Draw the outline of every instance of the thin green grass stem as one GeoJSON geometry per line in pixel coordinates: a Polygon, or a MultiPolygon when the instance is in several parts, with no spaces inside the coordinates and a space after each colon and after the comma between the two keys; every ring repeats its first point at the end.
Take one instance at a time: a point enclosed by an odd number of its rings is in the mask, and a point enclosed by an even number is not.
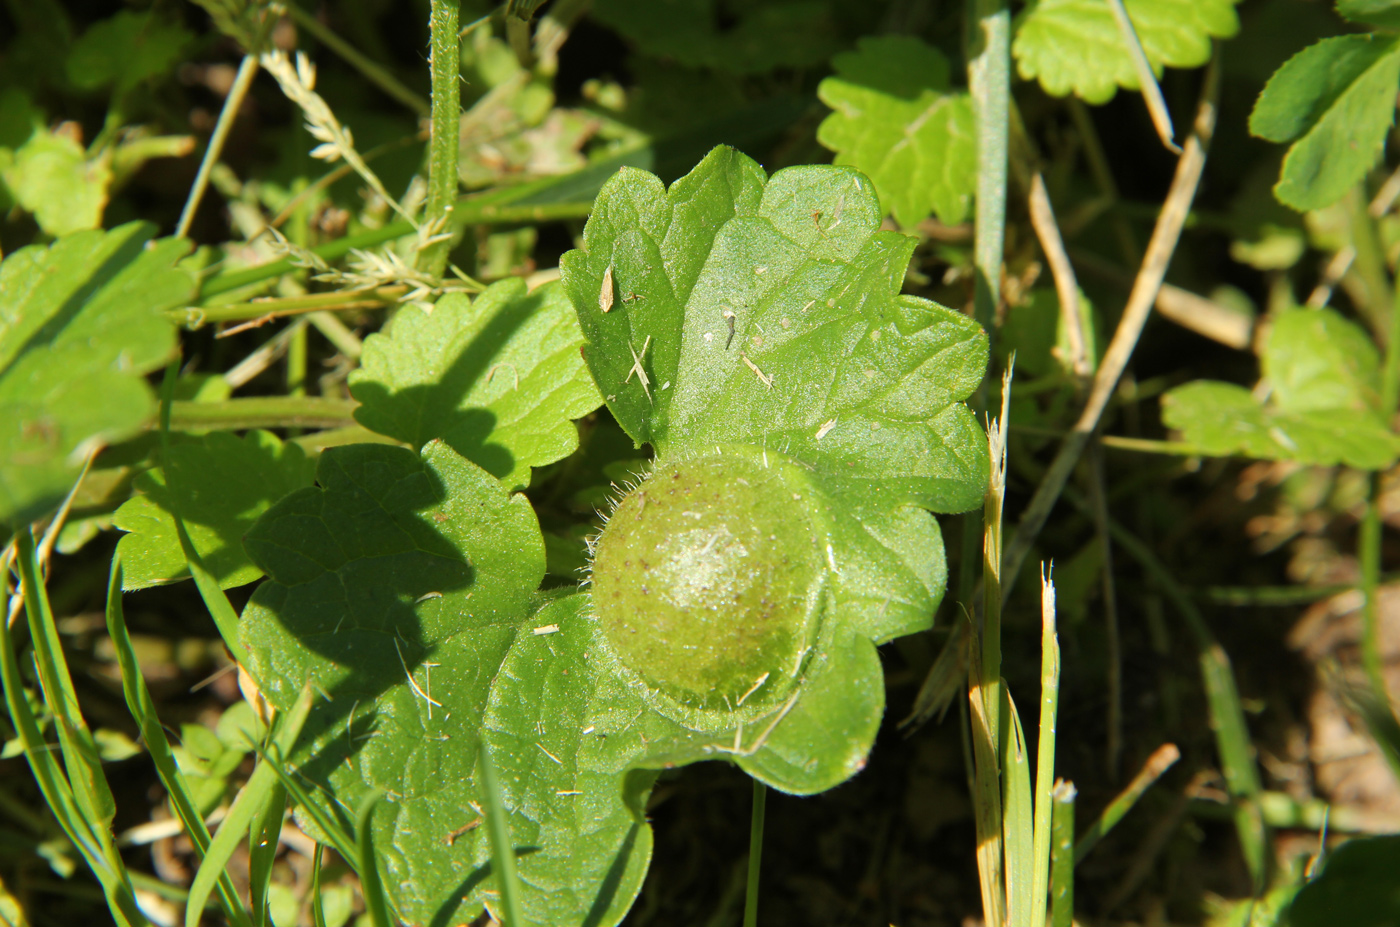
{"type": "Polygon", "coordinates": [[[1379,592],[1382,551],[1381,476],[1378,472],[1369,473],[1366,508],[1359,528],[1358,551],[1361,573],[1360,588],[1363,596],[1361,653],[1363,665],[1373,697],[1382,705],[1391,705],[1385,678],[1380,623],[1379,592]]]}
{"type": "Polygon", "coordinates": [[[459,186],[458,166],[461,126],[460,85],[461,81],[459,28],[460,0],[431,0],[430,19],[431,118],[430,123],[428,193],[423,227],[432,238],[449,237],[425,245],[419,253],[417,267],[436,278],[441,277],[447,266],[451,240],[449,219],[459,186]]]}
{"type": "MultiPolygon", "coordinates": [[[[239,792],[213,838],[192,882],[185,912],[184,927],[199,927],[205,904],[243,838],[266,807],[269,796],[279,785],[279,774],[270,763],[263,760],[258,763],[248,780],[239,792]]],[[[313,697],[312,689],[308,686],[303,691],[290,711],[279,714],[271,732],[272,748],[269,752],[280,759],[289,756],[310,711],[313,697]]]]}
{"type": "MultiPolygon", "coordinates": [[[[1236,829],[1247,865],[1258,889],[1263,889],[1268,853],[1268,838],[1259,805],[1262,789],[1244,714],[1229,658],[1210,630],[1196,604],[1166,567],[1144,543],[1116,521],[1110,520],[1110,532],[1115,541],[1154,579],[1165,596],[1178,611],[1194,641],[1208,703],[1213,731],[1227,789],[1234,803],[1236,829]]],[[[1081,510],[1088,511],[1087,502],[1077,493],[1068,490],[1066,494],[1081,510]]]]}
{"type": "Polygon", "coordinates": [[[1164,744],[1155,751],[1130,783],[1103,811],[1098,818],[1074,844],[1074,862],[1078,864],[1110,832],[1135,805],[1141,797],[1180,757],[1180,750],[1173,744],[1164,744]]]}
{"type": "MultiPolygon", "coordinates": [[[[211,836],[189,792],[175,759],[152,697],[141,674],[137,657],[124,618],[122,603],[122,569],[119,555],[113,555],[109,579],[106,615],[107,625],[121,674],[124,694],[129,711],[137,724],[141,739],[169,796],[172,807],[184,826],[199,859],[203,859],[211,840],[211,836]]],[[[251,921],[243,908],[231,878],[223,872],[217,886],[221,906],[229,923],[235,927],[251,927],[251,921]]]]}
{"type": "Polygon", "coordinates": [[[327,927],[321,886],[321,874],[323,863],[324,845],[317,843],[314,850],[311,866],[310,909],[312,920],[312,927],[327,927]]]}
{"type": "Polygon", "coordinates": [[[365,800],[357,816],[356,858],[358,862],[362,896],[373,927],[394,927],[383,882],[376,864],[373,829],[373,810],[382,796],[378,793],[372,793],[365,800]]]}
{"type": "Polygon", "coordinates": [[[1056,630],[1055,588],[1051,574],[1042,573],[1042,652],[1040,706],[1034,798],[1033,849],[1034,869],[1029,922],[1037,927],[1045,923],[1053,851],[1052,836],[1055,796],[1054,762],[1055,758],[1060,667],[1060,652],[1056,630]]]}
{"type": "Polygon", "coordinates": [[[207,187],[212,169],[218,161],[238,111],[259,69],[257,54],[249,53],[244,55],[208,143],[176,228],[174,237],[186,237],[207,187]]]}
{"type": "Polygon", "coordinates": [[[492,854],[492,863],[500,896],[502,910],[496,913],[498,919],[507,927],[522,927],[525,923],[520,910],[520,888],[513,843],[506,811],[503,804],[494,768],[487,749],[483,745],[479,752],[482,790],[492,854]]]}
{"type": "Polygon", "coordinates": [[[1056,783],[1052,793],[1053,799],[1051,846],[1050,902],[1052,927],[1072,927],[1074,903],[1074,825],[1076,791],[1072,783],[1061,780],[1056,783]]]}
{"type": "Polygon", "coordinates": [[[61,658],[61,649],[55,657],[43,624],[53,627],[47,599],[38,580],[32,535],[27,527],[16,536],[16,565],[20,571],[22,592],[44,698],[53,713],[60,735],[60,750],[55,752],[42,735],[28,699],[9,622],[0,619],[0,679],[13,726],[43,797],[58,823],[98,880],[113,919],[121,927],[136,927],[148,922],[136,903],[129,876],[110,829],[111,815],[103,811],[101,793],[110,801],[110,792],[89,734],[87,748],[82,747],[78,724],[87,733],[69,683],[66,692],[58,690],[57,667],[44,665],[61,658]]]}
{"type": "MultiPolygon", "coordinates": [[[[182,519],[178,513],[171,512],[176,533],[192,577],[208,611],[227,648],[237,663],[244,666],[249,660],[239,638],[237,614],[215,577],[208,571],[194,546],[182,519]]],[[[174,389],[178,376],[180,359],[178,355],[167,366],[162,384],[160,414],[160,441],[162,468],[168,473],[166,462],[169,458],[174,389]]]]}
{"type": "Polygon", "coordinates": [[[743,927],[756,927],[759,895],[761,863],[766,810],[767,786],[754,778],[752,795],[751,828],[748,867],[748,873],[743,921],[743,927]]]}
{"type": "Polygon", "coordinates": [[[361,73],[364,77],[390,97],[422,116],[429,116],[430,106],[428,101],[407,87],[385,68],[357,49],[300,7],[296,1],[282,5],[289,17],[301,28],[361,73]]]}

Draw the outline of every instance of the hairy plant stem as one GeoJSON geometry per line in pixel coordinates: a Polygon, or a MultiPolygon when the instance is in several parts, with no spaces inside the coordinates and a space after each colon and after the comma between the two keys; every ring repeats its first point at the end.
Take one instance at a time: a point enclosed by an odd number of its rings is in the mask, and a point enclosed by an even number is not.
{"type": "MultiPolygon", "coordinates": [[[[423,227],[432,236],[448,234],[449,220],[458,191],[458,163],[460,143],[460,49],[459,30],[460,0],[432,0],[430,16],[431,46],[430,58],[431,78],[431,102],[428,193],[423,227]]],[[[450,238],[429,244],[419,252],[417,268],[439,278],[446,269],[451,242],[450,238]]]]}
{"type": "Polygon", "coordinates": [[[974,252],[976,272],[974,307],[976,319],[991,336],[995,331],[994,323],[1000,296],[1000,281],[1004,242],[1008,166],[1010,105],[1010,12],[1008,0],[969,0],[970,23],[968,77],[976,115],[977,148],[979,165],[976,191],[974,252]]]}

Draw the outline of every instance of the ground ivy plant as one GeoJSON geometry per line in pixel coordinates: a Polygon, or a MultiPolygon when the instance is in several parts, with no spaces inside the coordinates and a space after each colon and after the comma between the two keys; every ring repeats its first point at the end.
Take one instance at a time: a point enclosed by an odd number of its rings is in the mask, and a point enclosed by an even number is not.
{"type": "MultiPolygon", "coordinates": [[[[960,512],[980,503],[988,474],[985,436],[963,401],[981,381],[988,354],[985,334],[963,315],[900,292],[914,239],[880,229],[881,207],[868,178],[849,168],[812,165],[767,175],[747,156],[721,147],[668,189],[646,171],[623,169],[600,192],[579,249],[561,259],[562,289],[575,311],[583,358],[613,417],[655,456],[617,501],[595,545],[588,584],[541,591],[546,555],[538,521],[511,467],[468,454],[489,444],[411,428],[413,448],[364,444],[325,451],[315,483],[272,505],[245,537],[246,552],[268,576],[245,610],[241,627],[252,674],[274,706],[288,709],[308,679],[322,692],[293,763],[324,807],[348,823],[367,796],[382,794],[371,819],[386,888],[409,924],[460,924],[496,901],[479,781],[482,750],[498,772],[518,860],[525,918],[531,923],[605,925],[620,921],[638,892],[652,851],[644,804],[659,770],[708,759],[727,760],[783,792],[811,794],[839,784],[863,767],[882,715],[884,690],[876,644],[929,626],[946,583],[942,543],[933,512],[960,512]]],[[[433,366],[436,348],[415,345],[446,311],[485,332],[492,324],[471,310],[494,305],[486,295],[470,305],[454,302],[389,333],[378,378],[399,348],[433,366]]],[[[571,403],[542,403],[525,413],[545,436],[578,410],[571,403]]],[[[474,380],[454,384],[451,399],[482,388],[492,364],[479,359],[474,380]]],[[[444,410],[445,429],[460,421],[454,402],[430,400],[415,408],[444,410]]],[[[561,367],[550,382],[575,383],[561,367]]],[[[441,388],[423,381],[415,397],[441,388]]]]}

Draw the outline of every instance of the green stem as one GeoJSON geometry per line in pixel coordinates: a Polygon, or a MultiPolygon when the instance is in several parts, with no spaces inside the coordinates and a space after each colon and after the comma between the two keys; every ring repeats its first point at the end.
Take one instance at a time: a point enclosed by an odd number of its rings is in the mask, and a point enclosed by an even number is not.
{"type": "Polygon", "coordinates": [[[421,115],[428,116],[430,108],[428,102],[408,88],[387,70],[324,25],[312,15],[300,8],[297,3],[293,2],[284,6],[289,16],[303,29],[360,72],[387,95],[421,115]]]}
{"type": "MultiPolygon", "coordinates": [[[[500,192],[501,196],[475,197],[459,201],[453,208],[453,216],[457,224],[504,225],[557,221],[586,218],[592,210],[592,200],[531,205],[513,205],[499,200],[525,196],[521,188],[510,188],[500,192]]],[[[308,250],[329,262],[338,259],[356,249],[366,249],[413,234],[414,228],[406,221],[400,220],[378,229],[342,238],[308,250]]],[[[275,278],[295,268],[289,260],[282,259],[253,267],[214,275],[207,279],[200,290],[204,299],[275,278]]]]}
{"type": "Polygon", "coordinates": [[[255,428],[338,428],[354,424],[353,411],[359,403],[349,400],[338,400],[315,397],[251,397],[214,402],[177,401],[171,404],[171,427],[177,430],[201,429],[236,430],[255,428]]]}
{"type": "Polygon", "coordinates": [[[743,927],[756,927],[762,850],[765,821],[767,788],[761,781],[753,779],[750,846],[748,865],[748,875],[743,922],[743,927]]]}
{"type": "MultiPolygon", "coordinates": [[[[448,222],[458,190],[458,161],[460,145],[460,53],[459,26],[460,0],[431,0],[430,24],[431,34],[431,129],[430,133],[428,194],[424,226],[433,236],[450,231],[448,222]]],[[[426,247],[419,254],[418,267],[435,277],[440,277],[446,268],[451,241],[440,241],[426,247]]]]}
{"type": "Polygon", "coordinates": [[[1359,277],[1365,291],[1365,299],[1357,300],[1357,308],[1378,336],[1386,336],[1385,317],[1386,307],[1393,305],[1393,296],[1387,274],[1384,250],[1375,221],[1370,217],[1364,190],[1360,186],[1348,194],[1346,200],[1350,221],[1351,240],[1356,256],[1351,270],[1359,277]]]}
{"type": "Polygon", "coordinates": [[[520,885],[516,864],[516,855],[511,835],[508,813],[503,804],[494,768],[487,750],[483,744],[479,754],[482,790],[497,886],[500,896],[502,912],[493,912],[506,927],[524,927],[525,922],[520,911],[520,885]]]}
{"type": "Polygon", "coordinates": [[[224,304],[208,308],[192,307],[168,311],[164,315],[175,323],[194,330],[208,324],[278,317],[333,309],[337,310],[379,308],[393,304],[395,291],[364,290],[360,291],[340,291],[285,298],[274,298],[224,304]]]}
{"type": "Polygon", "coordinates": [[[976,270],[975,317],[991,335],[999,297],[999,288],[1004,245],[1009,143],[1010,55],[1010,12],[1007,0],[969,0],[972,34],[970,42],[969,82],[976,113],[977,144],[979,167],[977,178],[974,252],[976,270]]]}
{"type": "Polygon", "coordinates": [[[206,189],[213,166],[217,163],[232,125],[259,67],[257,55],[246,54],[241,62],[233,83],[222,108],[176,228],[174,237],[186,237],[195,214],[206,189]]]}
{"type": "Polygon", "coordinates": [[[1366,508],[1360,526],[1358,545],[1358,556],[1361,572],[1361,590],[1363,595],[1361,652],[1363,666],[1375,699],[1382,705],[1390,705],[1385,679],[1380,626],[1379,603],[1382,521],[1380,509],[1381,497],[1381,473],[1374,472],[1368,475],[1368,491],[1366,508]]]}

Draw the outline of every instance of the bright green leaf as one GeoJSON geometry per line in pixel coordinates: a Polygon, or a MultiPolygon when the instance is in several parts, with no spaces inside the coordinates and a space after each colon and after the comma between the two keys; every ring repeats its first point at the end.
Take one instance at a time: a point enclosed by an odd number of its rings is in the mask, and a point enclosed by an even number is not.
{"type": "MultiPolygon", "coordinates": [[[[817,95],[835,111],[818,127],[818,141],[838,153],[836,163],[853,166],[872,177],[886,210],[904,227],[911,227],[934,211],[944,223],[957,224],[966,219],[976,181],[976,148],[972,107],[968,94],[950,90],[950,66],[945,56],[913,36],[885,36],[860,38],[857,51],[838,54],[832,62],[837,74],[822,81],[817,95]]],[[[830,224],[837,218],[822,217],[814,221],[830,224]]]]}
{"type": "Polygon", "coordinates": [[[1243,454],[1247,456],[1324,465],[1344,464],[1362,469],[1382,469],[1400,456],[1400,437],[1389,431],[1379,411],[1379,358],[1366,333],[1331,310],[1292,309],[1278,316],[1263,356],[1263,366],[1270,388],[1269,402],[1262,403],[1243,387],[1214,381],[1196,381],[1174,389],[1163,397],[1163,421],[1182,432],[1185,440],[1212,455],[1243,454]]]}
{"type": "Polygon", "coordinates": [[[113,523],[127,533],[119,543],[125,589],[138,589],[189,577],[185,556],[177,533],[174,516],[179,515],[202,562],[224,589],[250,583],[263,575],[243,550],[242,538],[258,516],[274,502],[297,489],[311,485],[313,467],[297,444],[285,444],[268,432],[254,431],[241,438],[225,432],[214,432],[195,439],[172,442],[165,467],[145,472],[133,484],[138,493],[120,507],[113,523]]]}
{"type": "Polygon", "coordinates": [[[386,795],[375,810],[375,842],[395,904],[409,923],[429,923],[458,909],[478,911],[489,883],[479,868],[490,854],[483,828],[447,837],[479,817],[470,804],[480,798],[472,780],[483,709],[501,661],[527,615],[544,570],[544,550],[534,513],[523,496],[509,496],[496,479],[436,441],[417,454],[402,447],[358,445],[327,450],[319,459],[316,487],[301,490],[275,504],[248,533],[244,546],[269,577],[244,611],[240,627],[251,658],[250,671],[274,706],[289,707],[308,679],[324,694],[307,722],[294,762],[302,776],[334,793],[329,809],[356,808],[376,788],[386,795]]]}
{"type": "Polygon", "coordinates": [[[839,47],[839,27],[827,4],[810,0],[753,0],[736,6],[718,0],[597,0],[592,15],[652,56],[670,59],[683,65],[700,66],[741,74],[760,74],[782,67],[810,67],[825,62],[839,47]],[[718,25],[721,15],[734,15],[737,21],[723,28],[718,25]]]}
{"type": "Polygon", "coordinates": [[[175,346],[175,331],[161,312],[189,301],[196,285],[191,272],[175,267],[190,245],[176,238],[150,242],[152,227],[134,222],[109,232],[80,232],[48,246],[33,246],[11,253],[0,266],[0,524],[17,525],[40,516],[69,490],[89,450],[134,435],[155,411],[154,396],[142,376],[163,364],[175,346]]]}
{"type": "MultiPolygon", "coordinates": [[[[1038,79],[1045,91],[1057,97],[1074,93],[1090,103],[1103,103],[1112,98],[1118,88],[1139,89],[1138,79],[1126,44],[1106,0],[1035,0],[1019,15],[1012,50],[1021,76],[1027,80],[1038,79]]],[[[1125,6],[1149,63],[1159,75],[1162,67],[1193,68],[1205,64],[1211,56],[1211,40],[1233,37],[1240,27],[1234,6],[1239,0],[1126,0],[1125,6]]]]}
{"type": "Polygon", "coordinates": [[[774,449],[809,463],[843,491],[889,495],[939,511],[963,511],[981,502],[986,477],[985,438],[961,401],[981,382],[986,362],[986,336],[967,317],[928,301],[898,295],[915,240],[878,229],[882,210],[867,177],[847,168],[813,167],[788,168],[767,182],[755,162],[730,149],[717,149],[668,191],[653,174],[624,168],[600,191],[581,249],[561,258],[561,272],[588,341],[586,358],[615,418],[635,441],[652,443],[659,455],[697,453],[717,443],[739,442],[774,449]],[[618,299],[606,314],[599,306],[604,279],[610,273],[618,299]]]}
{"type": "Polygon", "coordinates": [[[1299,52],[1275,72],[1261,94],[1250,116],[1250,132],[1273,142],[1291,142],[1275,192],[1280,201],[1300,211],[1318,209],[1336,202],[1372,168],[1383,151],[1385,138],[1393,122],[1397,84],[1400,79],[1400,38],[1375,35],[1350,35],[1325,39],[1299,52]]]}
{"type": "Polygon", "coordinates": [[[177,25],[163,21],[152,13],[122,11],[90,27],[72,46],[67,61],[67,74],[75,86],[89,91],[114,84],[118,91],[126,90],[148,78],[166,74],[181,57],[184,48],[191,38],[190,34],[177,25]]]}
{"type": "Polygon", "coordinates": [[[80,144],[68,135],[39,130],[13,154],[13,162],[4,168],[3,179],[20,206],[32,213],[42,229],[52,235],[59,236],[99,227],[107,201],[112,172],[105,156],[89,160],[80,144]]]}
{"type": "Polygon", "coordinates": [[[1345,924],[1349,927],[1385,927],[1400,922],[1400,881],[1394,877],[1400,869],[1400,836],[1388,835],[1354,839],[1329,853],[1322,873],[1299,889],[1288,911],[1288,922],[1295,927],[1322,927],[1326,925],[1345,924]]]}
{"type": "Polygon", "coordinates": [[[363,426],[420,447],[437,438],[515,488],[529,485],[531,467],[551,463],[571,454],[579,444],[573,420],[594,410],[601,401],[578,352],[583,340],[571,306],[558,285],[550,284],[528,294],[523,281],[512,279],[494,285],[472,301],[458,294],[442,298],[429,313],[410,305],[397,314],[388,333],[367,338],[360,368],[350,376],[351,392],[361,403],[354,416],[363,426]]]}
{"type": "MultiPolygon", "coordinates": [[[[294,762],[334,815],[382,792],[372,823],[386,887],[409,923],[470,921],[495,890],[477,783],[477,750],[490,749],[516,845],[527,922],[607,927],[621,920],[641,886],[653,843],[644,808],[657,768],[725,758],[786,792],[813,793],[839,784],[863,767],[885,706],[877,643],[927,627],[947,582],[941,536],[929,509],[962,509],[980,501],[987,469],[985,437],[960,401],[976,387],[986,361],[986,337],[960,314],[898,293],[912,240],[878,230],[881,210],[867,178],[842,167],[792,169],[767,180],[753,161],[721,148],[667,193],[652,175],[626,170],[607,184],[585,234],[587,249],[564,257],[564,280],[589,340],[588,359],[603,388],[637,394],[609,400],[623,427],[658,450],[654,471],[615,511],[597,548],[592,595],[540,595],[546,549],[530,505],[439,439],[420,450],[368,445],[327,450],[318,464],[318,484],[275,503],[246,535],[245,547],[270,578],[255,594],[241,621],[252,673],[274,706],[289,706],[308,679],[323,693],[294,762]],[[736,592],[747,609],[702,605],[697,612],[718,617],[711,651],[746,647],[746,628],[768,637],[757,663],[738,653],[747,674],[775,652],[785,661],[780,673],[718,679],[719,707],[680,700],[650,680],[703,681],[704,668],[638,667],[635,658],[672,631],[657,625],[627,643],[628,626],[593,605],[620,581],[648,581],[647,564],[612,572],[598,564],[628,548],[628,519],[641,557],[675,540],[703,560],[718,545],[730,560],[717,567],[760,571],[774,582],[736,592]],[[736,310],[735,343],[727,352],[722,304],[736,310]],[[811,221],[814,209],[845,220],[819,233],[811,221]],[[649,542],[659,512],[679,529],[649,542]],[[701,487],[704,498],[666,497],[682,485],[701,487]],[[771,554],[793,539],[791,556],[771,554]]],[[[706,578],[671,561],[672,597],[704,592],[706,578]]]]}
{"type": "Polygon", "coordinates": [[[1380,407],[1381,370],[1379,352],[1365,330],[1331,310],[1292,309],[1279,314],[1275,320],[1262,358],[1263,372],[1273,390],[1272,400],[1282,410],[1299,413],[1342,409],[1376,413],[1380,407]]]}
{"type": "Polygon", "coordinates": [[[1400,28],[1400,0],[1338,0],[1336,7],[1339,14],[1353,22],[1390,28],[1400,28]]]}

